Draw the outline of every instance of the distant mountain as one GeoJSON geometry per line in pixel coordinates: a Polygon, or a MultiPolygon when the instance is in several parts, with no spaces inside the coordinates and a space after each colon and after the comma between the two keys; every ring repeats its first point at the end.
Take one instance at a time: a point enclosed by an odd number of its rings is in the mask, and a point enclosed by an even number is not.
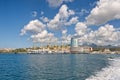
{"type": "Polygon", "coordinates": [[[89,46],[95,48],[93,47],[98,47],[96,44],[92,43],[84,43],[81,45],[85,46],[89,46]]]}
{"type": "Polygon", "coordinates": [[[84,43],[81,45],[85,46],[89,46],[94,48],[98,47],[107,48],[115,48],[120,47],[120,46],[107,45],[102,45],[104,46],[93,44],[95,43],[84,43]]]}

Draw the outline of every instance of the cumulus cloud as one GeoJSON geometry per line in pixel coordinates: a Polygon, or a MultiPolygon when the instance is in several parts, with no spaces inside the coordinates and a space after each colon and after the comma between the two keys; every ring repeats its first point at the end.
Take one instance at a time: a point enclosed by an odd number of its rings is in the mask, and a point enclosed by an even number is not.
{"type": "Polygon", "coordinates": [[[81,9],[80,14],[79,12],[80,16],[84,16],[82,15],[89,13],[89,11],[85,9],[81,9]]]}
{"type": "Polygon", "coordinates": [[[111,20],[120,19],[120,8],[119,10],[120,4],[120,0],[101,0],[97,2],[97,6],[91,10],[90,14],[87,18],[86,16],[86,21],[87,25],[98,25],[103,24],[111,20]]]}
{"type": "Polygon", "coordinates": [[[67,30],[62,30],[62,33],[63,35],[67,33],[67,30]]]}
{"type": "Polygon", "coordinates": [[[51,42],[55,42],[59,39],[56,37],[55,37],[53,33],[49,33],[45,30],[43,31],[42,32],[37,34],[31,35],[30,39],[34,42],[39,42],[46,43],[49,42],[47,43],[51,42]]]}
{"type": "Polygon", "coordinates": [[[48,2],[50,7],[56,7],[60,6],[63,2],[67,2],[65,3],[69,2],[73,2],[75,0],[47,0],[47,2],[48,2]]]}
{"type": "Polygon", "coordinates": [[[45,14],[43,13],[45,12],[41,11],[41,15],[45,14]]]}
{"type": "Polygon", "coordinates": [[[82,22],[78,22],[75,27],[75,30],[77,34],[76,36],[79,35],[77,36],[82,36],[86,34],[89,30],[86,25],[86,24],[82,22]]]}
{"type": "Polygon", "coordinates": [[[78,17],[76,16],[74,17],[73,17],[68,21],[70,22],[66,22],[65,25],[70,26],[68,25],[77,24],[75,23],[79,22],[78,17]]]}
{"type": "Polygon", "coordinates": [[[102,42],[105,46],[106,45],[112,44],[113,46],[113,42],[114,43],[120,40],[119,32],[120,33],[119,31],[116,31],[117,29],[113,27],[115,26],[107,24],[105,26],[101,26],[98,30],[94,32],[94,35],[97,40],[98,40],[100,41],[96,43],[101,44],[102,42]]]}
{"type": "MultiPolygon", "coordinates": [[[[66,26],[66,24],[70,16],[74,15],[76,13],[72,10],[68,9],[67,5],[62,5],[60,9],[59,10],[59,11],[56,15],[47,25],[50,29],[57,30],[61,29],[62,27],[66,26]]],[[[76,20],[76,19],[77,18],[73,19],[76,20]]],[[[73,21],[73,20],[72,19],[72,21],[73,21]]]]}
{"type": "Polygon", "coordinates": [[[58,38],[54,36],[54,34],[50,32],[47,31],[46,24],[43,24],[40,20],[36,19],[37,20],[32,20],[26,25],[24,27],[21,31],[21,35],[25,35],[26,33],[30,34],[30,36],[29,40],[32,40],[32,42],[44,42],[45,43],[51,41],[49,42],[54,42],[58,40],[58,38]]]}
{"type": "Polygon", "coordinates": [[[45,38],[47,36],[48,32],[45,30],[42,31],[42,32],[32,35],[31,38],[45,38]]]}
{"type": "Polygon", "coordinates": [[[65,29],[66,30],[62,30],[62,41],[64,42],[66,40],[67,34],[67,30],[65,29]]]}
{"type": "Polygon", "coordinates": [[[89,4],[91,7],[96,6],[97,2],[97,1],[94,2],[89,4]]]}
{"type": "MultiPolygon", "coordinates": [[[[67,43],[70,42],[71,38],[71,37],[75,36],[79,37],[79,41],[82,43],[94,43],[100,45],[120,45],[120,28],[116,28],[112,25],[108,24],[107,22],[112,20],[119,19],[120,19],[120,8],[119,10],[120,4],[120,0],[100,0],[96,3],[96,7],[91,10],[89,15],[84,19],[87,19],[83,22],[79,22],[79,17],[74,14],[76,14],[74,10],[69,9],[67,5],[62,5],[59,10],[57,14],[52,18],[54,19],[49,19],[49,18],[44,16],[40,17],[40,20],[36,19],[31,21],[26,25],[24,27],[21,31],[21,35],[25,35],[27,33],[31,33],[31,35],[30,37],[33,42],[50,42],[48,41],[55,42],[57,39],[59,42],[59,38],[55,36],[55,33],[51,30],[60,30],[62,35],[61,39],[62,37],[63,42],[67,43]],[[66,26],[72,26],[70,25],[75,25],[75,29],[74,29],[76,33],[74,34],[66,34],[70,32],[66,29],[70,28],[66,26]],[[91,30],[93,29],[88,26],[92,26],[90,25],[97,25],[99,28],[96,30],[91,30]],[[103,26],[100,26],[100,24],[104,24],[103,26]],[[106,22],[107,24],[105,24],[106,22]]],[[[83,15],[85,13],[89,13],[84,9],[81,10],[81,15],[83,15]]],[[[59,6],[60,5],[64,2],[70,1],[68,0],[59,0],[60,2],[59,6]]],[[[54,0],[48,0],[47,0],[50,5],[53,3],[55,3],[54,0]]],[[[56,8],[58,5],[58,4],[54,4],[57,5],[56,8]]],[[[55,0],[56,1],[58,0],[55,0]]]]}
{"type": "Polygon", "coordinates": [[[30,21],[27,25],[23,26],[25,27],[21,30],[21,35],[23,35],[27,33],[25,32],[36,33],[40,32],[45,29],[46,25],[41,22],[37,19],[35,20],[30,21]]]}
{"type": "Polygon", "coordinates": [[[30,32],[30,39],[34,42],[42,42],[47,41],[45,42],[58,40],[57,36],[56,38],[54,34],[55,33],[51,33],[52,31],[53,30],[60,30],[62,35],[63,38],[64,36],[64,41],[67,36],[68,38],[67,32],[67,28],[64,27],[74,24],[78,22],[78,17],[73,15],[75,15],[75,12],[74,11],[69,9],[67,6],[68,5],[62,5],[60,9],[59,8],[59,12],[55,15],[53,19],[49,19],[49,18],[44,16],[40,17],[40,20],[36,19],[37,20],[32,20],[26,25],[24,27],[21,31],[21,35],[25,35],[27,33],[29,34],[30,32]],[[49,39],[51,40],[48,40],[49,39]]]}
{"type": "Polygon", "coordinates": [[[35,11],[33,11],[32,14],[33,17],[36,17],[37,16],[37,12],[35,11]]]}
{"type": "MultiPolygon", "coordinates": [[[[109,21],[113,20],[120,19],[120,8],[119,10],[120,4],[120,0],[100,0],[95,4],[97,4],[95,8],[93,8],[88,16],[87,16],[85,21],[83,22],[78,22],[75,27],[76,34],[74,35],[80,36],[79,39],[80,37],[80,42],[82,43],[86,42],[93,43],[100,45],[120,45],[120,44],[117,43],[120,43],[120,37],[119,39],[120,35],[119,36],[120,32],[119,28],[115,28],[114,26],[109,24],[105,24],[106,23],[109,21]],[[104,25],[105,26],[101,26],[97,29],[99,30],[94,30],[90,29],[89,25],[90,26],[96,25],[98,26],[102,24],[104,24],[104,25]]],[[[84,10],[83,11],[84,13],[84,10]]]]}
{"type": "Polygon", "coordinates": [[[45,23],[49,22],[50,20],[46,17],[42,16],[41,18],[40,16],[40,20],[41,20],[45,23]]]}
{"type": "Polygon", "coordinates": [[[80,38],[81,42],[84,43],[85,42],[94,43],[98,45],[120,45],[120,44],[117,43],[120,42],[120,34],[119,36],[120,32],[119,30],[118,32],[118,28],[114,28],[114,26],[109,24],[105,24],[107,25],[102,26],[99,28],[97,28],[99,29],[94,31],[92,30],[88,33],[90,34],[85,34],[81,37],[80,38]]]}
{"type": "Polygon", "coordinates": [[[71,38],[74,36],[70,34],[69,34],[64,37],[63,35],[62,40],[63,44],[70,44],[71,40],[71,38]]]}

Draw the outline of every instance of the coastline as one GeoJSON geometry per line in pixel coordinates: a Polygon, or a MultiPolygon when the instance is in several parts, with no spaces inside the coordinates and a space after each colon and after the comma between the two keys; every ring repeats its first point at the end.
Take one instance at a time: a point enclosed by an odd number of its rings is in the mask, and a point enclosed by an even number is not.
{"type": "Polygon", "coordinates": [[[29,53],[31,52],[0,52],[0,54],[120,54],[120,52],[108,52],[110,53],[106,52],[79,52],[75,53],[67,52],[50,52],[52,53],[45,52],[47,53],[43,52],[35,53],[36,52],[29,53]]]}

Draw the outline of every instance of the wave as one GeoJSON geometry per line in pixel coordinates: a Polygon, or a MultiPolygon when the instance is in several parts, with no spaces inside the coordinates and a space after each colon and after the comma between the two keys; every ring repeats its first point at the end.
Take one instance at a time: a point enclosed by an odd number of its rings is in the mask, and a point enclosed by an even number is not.
{"type": "Polygon", "coordinates": [[[120,80],[120,58],[109,59],[108,57],[108,59],[110,64],[110,65],[102,69],[102,70],[98,72],[94,75],[93,75],[86,79],[87,80],[120,80]]]}

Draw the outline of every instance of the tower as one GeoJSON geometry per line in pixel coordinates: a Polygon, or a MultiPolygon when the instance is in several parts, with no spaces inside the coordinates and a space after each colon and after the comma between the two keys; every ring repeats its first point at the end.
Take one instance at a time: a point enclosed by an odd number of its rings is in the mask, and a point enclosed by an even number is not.
{"type": "Polygon", "coordinates": [[[71,47],[78,47],[78,39],[76,38],[71,38],[71,47]]]}
{"type": "Polygon", "coordinates": [[[78,53],[79,49],[78,43],[78,39],[76,38],[71,38],[71,43],[70,52],[73,53],[78,53]]]}

